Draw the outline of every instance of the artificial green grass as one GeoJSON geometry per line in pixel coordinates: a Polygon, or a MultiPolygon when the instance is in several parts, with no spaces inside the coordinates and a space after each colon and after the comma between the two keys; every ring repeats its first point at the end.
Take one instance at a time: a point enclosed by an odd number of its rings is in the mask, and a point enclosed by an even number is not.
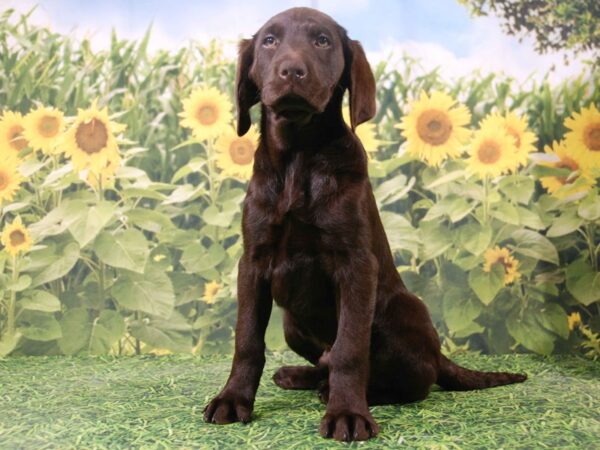
{"type": "Polygon", "coordinates": [[[301,361],[290,353],[269,355],[251,423],[220,426],[205,424],[202,419],[203,407],[219,390],[227,378],[231,360],[229,356],[202,358],[185,355],[126,357],[17,357],[0,360],[0,448],[200,448],[215,449],[266,448],[305,449],[358,447],[363,448],[507,448],[597,448],[600,431],[600,364],[572,356],[545,358],[531,355],[499,356],[460,355],[452,358],[461,364],[477,369],[525,372],[531,377],[526,383],[479,391],[463,392],[434,391],[425,401],[415,404],[372,407],[372,414],[381,426],[381,434],[370,442],[346,444],[323,439],[318,436],[318,426],[325,409],[313,391],[283,391],[270,380],[274,370],[282,364],[296,364],[301,361]]]}

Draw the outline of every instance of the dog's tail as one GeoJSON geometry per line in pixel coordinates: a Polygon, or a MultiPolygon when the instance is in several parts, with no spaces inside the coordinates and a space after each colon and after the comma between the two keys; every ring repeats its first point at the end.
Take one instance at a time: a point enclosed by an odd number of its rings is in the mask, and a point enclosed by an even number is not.
{"type": "Polygon", "coordinates": [[[467,369],[459,366],[442,355],[441,360],[441,365],[437,380],[437,384],[447,390],[463,391],[489,388],[504,385],[523,382],[527,379],[527,375],[502,372],[483,372],[467,369]]]}

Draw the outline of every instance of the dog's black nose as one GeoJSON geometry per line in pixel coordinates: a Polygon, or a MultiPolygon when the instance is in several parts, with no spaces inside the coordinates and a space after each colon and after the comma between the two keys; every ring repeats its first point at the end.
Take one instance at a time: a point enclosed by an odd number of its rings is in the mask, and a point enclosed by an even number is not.
{"type": "Polygon", "coordinates": [[[281,64],[279,68],[279,75],[282,79],[287,80],[294,80],[292,81],[300,80],[306,77],[307,73],[307,69],[305,65],[298,61],[286,61],[281,64]]]}

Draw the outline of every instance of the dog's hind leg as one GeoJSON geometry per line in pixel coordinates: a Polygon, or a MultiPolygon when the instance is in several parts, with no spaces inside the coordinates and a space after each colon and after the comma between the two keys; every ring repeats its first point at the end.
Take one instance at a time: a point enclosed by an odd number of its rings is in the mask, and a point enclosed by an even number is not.
{"type": "Polygon", "coordinates": [[[304,390],[317,389],[321,382],[327,379],[328,373],[327,367],[319,364],[319,359],[323,353],[323,349],[318,346],[304,335],[300,329],[295,325],[293,320],[289,313],[285,311],[284,318],[284,333],[287,344],[292,350],[315,365],[313,366],[284,366],[278,369],[273,377],[274,382],[283,389],[302,389],[304,390]]]}

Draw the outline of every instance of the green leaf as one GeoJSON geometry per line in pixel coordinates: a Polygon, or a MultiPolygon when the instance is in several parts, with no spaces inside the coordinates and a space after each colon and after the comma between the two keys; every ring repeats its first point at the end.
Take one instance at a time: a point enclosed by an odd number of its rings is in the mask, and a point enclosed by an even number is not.
{"type": "Polygon", "coordinates": [[[455,170],[435,179],[434,181],[425,186],[425,189],[430,190],[442,185],[458,179],[465,179],[467,174],[466,170],[455,170]]]}
{"type": "Polygon", "coordinates": [[[444,292],[443,301],[443,317],[450,333],[453,334],[471,325],[472,321],[476,319],[480,314],[483,308],[481,302],[471,297],[464,289],[452,287],[444,292]]]}
{"type": "Polygon", "coordinates": [[[182,255],[181,262],[188,273],[200,273],[210,269],[214,268],[225,259],[226,253],[222,246],[217,243],[213,243],[208,250],[201,243],[192,243],[184,251],[182,255]]]}
{"type": "Polygon", "coordinates": [[[168,205],[190,201],[206,193],[206,191],[203,186],[194,186],[189,184],[185,184],[177,187],[162,203],[164,205],[168,205]]]}
{"type": "Polygon", "coordinates": [[[511,236],[516,242],[515,252],[537,259],[546,261],[559,266],[559,256],[556,247],[545,237],[534,231],[522,229],[513,232],[511,236]]]}
{"type": "Polygon", "coordinates": [[[125,331],[125,324],[122,316],[117,311],[111,310],[103,310],[100,314],[98,318],[94,319],[91,328],[88,349],[89,353],[94,354],[104,354],[109,352],[113,344],[117,342],[123,335],[125,331]]]}
{"type": "Polygon", "coordinates": [[[45,291],[37,290],[36,290],[25,293],[26,297],[19,301],[19,306],[24,309],[41,311],[46,312],[55,312],[61,310],[60,300],[53,295],[45,291]]]}
{"type": "Polygon", "coordinates": [[[32,281],[31,277],[28,275],[21,275],[14,283],[11,281],[6,285],[6,289],[12,291],[16,292],[20,292],[26,289],[31,285],[32,281]]]}
{"type": "Polygon", "coordinates": [[[111,290],[112,295],[121,307],[134,311],[140,311],[164,318],[168,318],[172,313],[175,303],[175,297],[172,285],[169,278],[165,273],[154,270],[147,270],[145,274],[141,274],[130,272],[122,272],[113,286],[111,290]]]}
{"type": "Polygon", "coordinates": [[[581,202],[579,206],[578,211],[579,216],[585,219],[590,221],[594,221],[600,219],[600,198],[596,192],[594,195],[590,195],[581,202]]]}
{"type": "Polygon", "coordinates": [[[76,242],[71,242],[59,248],[55,259],[52,263],[34,277],[32,285],[34,287],[41,285],[60,278],[68,274],[77,262],[80,256],[80,251],[79,246],[76,242]]]}
{"type": "Polygon", "coordinates": [[[569,330],[568,326],[567,315],[562,307],[554,303],[547,303],[537,312],[536,319],[545,329],[555,333],[564,339],[567,339],[569,335],[569,330]]]}
{"type": "Polygon", "coordinates": [[[8,356],[17,346],[22,336],[22,334],[18,332],[13,333],[15,334],[9,335],[5,332],[0,338],[0,357],[8,356]]]}
{"type": "Polygon", "coordinates": [[[215,205],[211,205],[204,210],[202,214],[202,218],[207,224],[220,227],[228,227],[232,224],[234,216],[239,210],[239,206],[235,205],[236,207],[225,210],[225,209],[221,212],[215,205]]]}
{"type": "Polygon", "coordinates": [[[87,208],[87,204],[81,200],[65,200],[57,207],[51,211],[39,221],[30,225],[29,230],[34,238],[38,240],[44,237],[57,235],[67,230],[70,225],[79,219],[79,213],[87,208]]]}
{"type": "Polygon", "coordinates": [[[125,333],[125,324],[123,319],[117,311],[111,310],[102,310],[97,318],[92,318],[89,312],[84,308],[75,308],[69,310],[64,314],[60,324],[62,332],[62,337],[58,342],[59,347],[64,354],[69,355],[73,355],[79,353],[104,354],[110,351],[112,345],[125,333]]]}
{"type": "Polygon", "coordinates": [[[504,193],[506,197],[518,203],[526,205],[528,204],[535,190],[535,182],[531,177],[524,175],[510,175],[502,178],[498,184],[500,191],[504,193]]]}
{"type": "Polygon", "coordinates": [[[536,321],[534,317],[526,312],[525,312],[521,318],[517,312],[513,312],[508,316],[506,324],[509,334],[520,344],[526,348],[537,353],[545,355],[551,354],[554,348],[554,344],[555,338],[553,334],[547,331],[536,321]]]}
{"type": "Polygon", "coordinates": [[[135,208],[126,212],[129,223],[130,223],[144,230],[156,233],[173,228],[174,225],[170,218],[165,214],[158,211],[144,208],[135,208]]]}
{"type": "Polygon", "coordinates": [[[520,220],[519,213],[516,207],[510,203],[506,202],[501,202],[495,205],[494,204],[494,209],[490,212],[491,216],[505,223],[516,225],[520,225],[520,220]]]}
{"type": "Polygon", "coordinates": [[[485,305],[489,305],[494,299],[498,293],[504,286],[504,267],[500,264],[493,264],[490,272],[485,272],[481,267],[477,267],[470,272],[468,280],[469,285],[485,305]]]}
{"type": "Polygon", "coordinates": [[[547,231],[546,236],[551,237],[558,237],[566,235],[571,233],[577,230],[583,223],[583,219],[577,216],[573,210],[569,210],[564,212],[554,220],[551,226],[547,231]]]}
{"type": "Polygon", "coordinates": [[[66,311],[60,321],[60,325],[62,334],[62,338],[58,340],[59,349],[66,355],[73,355],[85,348],[89,338],[91,325],[88,311],[84,308],[74,308],[66,311]]]}
{"type": "Polygon", "coordinates": [[[18,331],[24,336],[29,339],[37,341],[50,341],[60,338],[62,334],[60,326],[53,314],[50,314],[39,311],[34,311],[24,310],[20,315],[18,321],[18,331]]]}
{"type": "Polygon", "coordinates": [[[101,261],[113,267],[121,268],[140,273],[143,273],[150,252],[148,242],[143,233],[135,229],[128,229],[113,235],[108,232],[101,233],[97,238],[94,244],[94,250],[101,261]]]}
{"type": "Polygon", "coordinates": [[[582,258],[568,265],[566,269],[566,285],[569,292],[581,303],[587,306],[599,300],[600,300],[600,272],[594,271],[587,259],[582,258]]]}
{"type": "Polygon", "coordinates": [[[421,222],[419,229],[422,243],[420,253],[420,259],[425,260],[430,260],[442,254],[452,246],[453,240],[450,230],[442,225],[432,221],[433,222],[421,222]]]}
{"type": "Polygon", "coordinates": [[[180,314],[174,311],[173,315],[165,320],[157,318],[152,318],[132,321],[129,326],[129,331],[134,337],[155,348],[166,349],[176,352],[190,352],[192,347],[191,327],[180,314]]]}
{"type": "Polygon", "coordinates": [[[481,255],[485,250],[489,248],[492,240],[493,232],[492,228],[489,226],[484,226],[477,223],[470,223],[460,228],[458,239],[459,245],[474,255],[481,255]]]}
{"type": "Polygon", "coordinates": [[[448,216],[453,223],[459,221],[471,212],[475,208],[462,197],[454,194],[450,194],[442,199],[431,208],[422,220],[425,221],[430,221],[445,215],[448,216]]]}
{"type": "Polygon", "coordinates": [[[536,230],[541,230],[546,228],[546,226],[536,211],[532,209],[528,209],[520,206],[517,209],[520,224],[529,228],[536,230]]]}
{"type": "Polygon", "coordinates": [[[98,234],[113,218],[117,208],[115,204],[111,202],[102,202],[96,205],[87,207],[80,211],[76,219],[69,225],[68,229],[79,244],[80,248],[84,248],[88,243],[95,239],[98,234]]]}
{"type": "Polygon", "coordinates": [[[549,177],[568,178],[571,174],[571,169],[567,168],[557,168],[549,166],[539,164],[532,167],[531,172],[536,178],[549,177]]]}
{"type": "Polygon", "coordinates": [[[413,227],[407,219],[400,215],[389,211],[381,211],[380,216],[392,251],[407,250],[411,252],[414,256],[418,255],[420,240],[418,230],[413,227]]]}

